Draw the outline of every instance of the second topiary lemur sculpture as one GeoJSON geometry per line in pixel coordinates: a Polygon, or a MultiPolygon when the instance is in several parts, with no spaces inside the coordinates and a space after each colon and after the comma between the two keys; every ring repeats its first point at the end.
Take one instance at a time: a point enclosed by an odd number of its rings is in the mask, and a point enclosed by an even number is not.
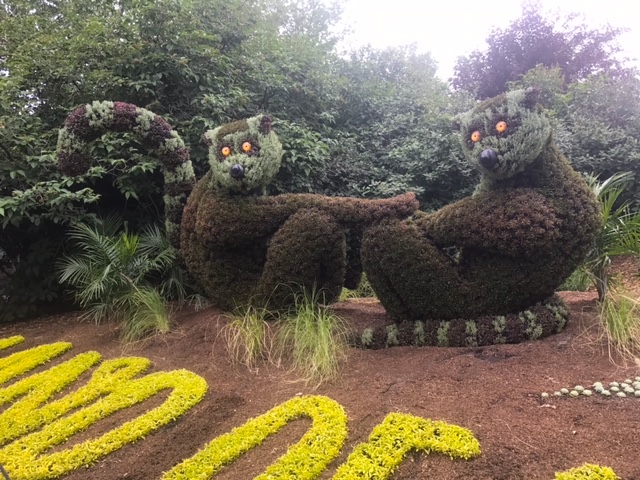
{"type": "Polygon", "coordinates": [[[599,207],[595,197],[580,175],[574,171],[554,143],[549,121],[536,103],[537,91],[531,89],[510,92],[484,102],[457,119],[466,158],[482,173],[482,179],[474,195],[429,214],[418,212],[412,219],[392,221],[373,227],[366,232],[362,247],[363,262],[368,278],[386,310],[396,322],[418,321],[415,327],[398,325],[402,334],[413,343],[449,345],[475,345],[493,343],[516,342],[553,333],[564,325],[564,313],[555,300],[549,300],[557,288],[581,262],[592,244],[601,221],[599,207]]]}
{"type": "Polygon", "coordinates": [[[252,304],[285,309],[294,303],[294,293],[316,290],[322,293],[315,298],[329,303],[339,295],[343,286],[355,289],[361,277],[360,245],[364,229],[386,219],[404,219],[417,210],[418,204],[412,193],[385,200],[368,200],[307,194],[266,195],[265,190],[281,167],[282,147],[271,125],[271,117],[262,115],[224,125],[206,133],[203,138],[209,147],[209,172],[196,184],[187,147],[168,123],[150,111],[123,102],[94,102],[78,108],[69,116],[59,134],[58,157],[62,172],[75,175],[85,173],[92,163],[87,151],[89,143],[106,131],[131,132],[159,159],[164,174],[166,225],[167,234],[172,243],[179,248],[187,268],[214,304],[226,309],[252,304]]]}

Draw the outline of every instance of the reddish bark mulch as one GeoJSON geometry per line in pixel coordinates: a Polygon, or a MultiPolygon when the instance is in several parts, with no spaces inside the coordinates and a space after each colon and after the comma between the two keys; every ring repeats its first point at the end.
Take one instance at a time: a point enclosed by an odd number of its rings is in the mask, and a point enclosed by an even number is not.
{"type": "MultiPolygon", "coordinates": [[[[46,317],[33,321],[0,325],[0,338],[18,334],[26,336],[26,342],[8,352],[56,341],[71,341],[75,347],[54,364],[82,351],[97,350],[107,359],[125,355],[145,356],[153,361],[154,370],[188,369],[207,379],[210,389],[204,400],[176,422],[112,454],[89,469],[82,469],[64,477],[70,480],[159,479],[162,473],[191,455],[214,438],[300,393],[326,395],[344,406],[349,416],[349,436],[341,455],[320,478],[328,479],[358,443],[366,440],[373,428],[390,412],[403,412],[436,420],[441,420],[471,429],[480,442],[483,455],[471,461],[454,461],[438,455],[411,454],[393,476],[393,480],[422,478],[491,480],[524,479],[552,479],[555,473],[590,462],[612,467],[622,479],[640,479],[640,399],[591,397],[541,399],[540,394],[579,384],[589,385],[598,380],[605,382],[640,376],[640,366],[625,368],[614,365],[602,343],[597,342],[598,329],[594,293],[564,292],[563,296],[573,314],[567,331],[536,342],[475,348],[398,347],[377,351],[350,350],[340,380],[314,390],[295,380],[295,375],[265,363],[254,372],[229,363],[222,340],[216,336],[225,320],[218,310],[211,308],[198,313],[186,312],[176,317],[177,328],[172,332],[123,349],[114,324],[96,325],[78,322],[76,315],[46,317]]],[[[310,422],[300,419],[222,471],[216,479],[249,479],[255,477],[299,439],[310,422]]],[[[385,314],[378,302],[352,301],[336,305],[337,312],[346,319],[385,314]]],[[[150,408],[146,406],[121,413],[90,430],[93,437],[150,408]]]]}

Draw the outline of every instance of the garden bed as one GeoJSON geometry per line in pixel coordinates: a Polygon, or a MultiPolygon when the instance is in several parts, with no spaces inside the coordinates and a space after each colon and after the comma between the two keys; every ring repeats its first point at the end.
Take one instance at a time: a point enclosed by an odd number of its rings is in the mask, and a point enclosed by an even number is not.
{"type": "MultiPolygon", "coordinates": [[[[483,454],[469,461],[453,460],[441,455],[409,454],[392,479],[436,478],[445,479],[552,479],[555,473],[590,462],[611,467],[623,479],[640,478],[637,450],[640,398],[569,397],[542,399],[540,393],[597,381],[608,382],[640,375],[640,365],[625,370],[611,363],[608,352],[596,339],[597,334],[594,293],[566,292],[562,294],[572,313],[572,320],[565,332],[536,342],[475,348],[397,347],[375,351],[354,349],[349,352],[340,380],[314,390],[297,381],[294,374],[265,362],[254,371],[229,363],[222,338],[217,335],[227,319],[214,307],[201,312],[184,312],[176,317],[177,328],[172,332],[123,349],[115,324],[96,325],[78,321],[77,315],[59,315],[28,322],[0,325],[0,339],[20,334],[27,340],[7,352],[59,341],[72,342],[73,348],[40,371],[82,352],[96,350],[106,359],[129,355],[145,357],[154,362],[151,371],[187,369],[203,377],[210,387],[205,399],[172,424],[105,457],[87,471],[86,467],[66,475],[65,479],[156,479],[217,437],[284,402],[302,394],[324,395],[343,405],[348,417],[348,436],[340,455],[319,478],[330,478],[358,443],[365,442],[371,432],[389,413],[400,412],[464,427],[471,430],[480,443],[483,454]]],[[[303,418],[291,424],[225,468],[215,477],[222,479],[249,479],[258,475],[300,439],[311,423],[303,418]]],[[[384,309],[374,300],[353,300],[336,304],[335,311],[351,322],[374,317],[384,320],[384,309]]],[[[144,404],[117,413],[69,440],[68,446],[103,433],[151,408],[144,404]]]]}

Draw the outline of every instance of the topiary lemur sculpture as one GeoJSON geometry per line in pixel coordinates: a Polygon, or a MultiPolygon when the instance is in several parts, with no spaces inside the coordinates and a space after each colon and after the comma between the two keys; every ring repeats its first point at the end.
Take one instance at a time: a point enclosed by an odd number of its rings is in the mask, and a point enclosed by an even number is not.
{"type": "Polygon", "coordinates": [[[406,218],[417,210],[418,204],[412,193],[385,200],[368,200],[307,194],[265,195],[265,188],[275,176],[281,165],[282,147],[271,127],[271,117],[261,115],[222,126],[205,133],[204,140],[209,146],[209,170],[193,189],[195,178],[185,143],[160,116],[130,104],[115,102],[96,102],[75,109],[59,133],[58,156],[62,172],[76,175],[87,170],[91,163],[86,151],[88,142],[108,130],[133,132],[163,164],[165,183],[166,230],[171,243],[179,248],[188,269],[214,304],[227,309],[252,303],[284,309],[292,304],[294,292],[316,289],[323,293],[318,297],[329,303],[339,295],[343,286],[355,288],[361,277],[360,245],[364,229],[385,219],[406,218]]]}
{"type": "MultiPolygon", "coordinates": [[[[600,224],[599,206],[593,193],[556,147],[552,137],[550,123],[536,103],[537,93],[533,89],[510,92],[484,102],[457,119],[464,151],[468,160],[481,171],[482,178],[475,194],[430,214],[419,212],[410,220],[394,220],[373,227],[366,232],[362,247],[363,264],[369,280],[389,315],[396,321],[421,321],[423,343],[451,345],[470,345],[511,342],[540,337],[556,331],[566,321],[560,307],[553,304],[541,309],[535,305],[547,300],[580,263],[591,246],[600,224]]],[[[411,327],[402,327],[413,343],[417,337],[411,327]]]]}
{"type": "Polygon", "coordinates": [[[204,137],[210,148],[209,158],[210,170],[199,182],[188,201],[182,223],[181,249],[190,272],[198,279],[207,294],[219,305],[227,308],[252,301],[263,302],[266,298],[271,307],[281,308],[292,304],[292,294],[299,290],[322,289],[324,301],[329,302],[337,298],[343,286],[354,288],[360,280],[362,269],[359,252],[363,229],[386,218],[405,218],[417,209],[417,202],[412,194],[376,201],[348,198],[336,198],[310,194],[264,195],[264,190],[279,170],[282,148],[267,116],[259,116],[232,123],[207,132],[204,137]]]}

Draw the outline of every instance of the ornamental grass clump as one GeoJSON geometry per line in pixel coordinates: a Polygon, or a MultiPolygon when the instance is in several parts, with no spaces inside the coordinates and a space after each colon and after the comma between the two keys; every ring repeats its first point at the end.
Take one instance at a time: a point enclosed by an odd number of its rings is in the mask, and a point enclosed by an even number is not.
{"type": "Polygon", "coordinates": [[[349,299],[366,298],[377,298],[376,294],[366,276],[367,275],[363,273],[359,284],[356,289],[343,288],[338,301],[344,301],[349,299]]]}
{"type": "Polygon", "coordinates": [[[229,323],[225,325],[221,331],[230,358],[233,362],[242,364],[249,368],[254,368],[261,359],[269,357],[271,351],[269,319],[274,315],[265,308],[250,305],[236,310],[229,323]]]}
{"type": "Polygon", "coordinates": [[[294,306],[289,313],[280,323],[277,339],[279,356],[291,358],[293,369],[302,375],[302,380],[306,383],[314,382],[317,386],[338,376],[340,363],[345,357],[348,346],[347,339],[347,329],[343,321],[324,305],[322,299],[322,292],[313,291],[296,294],[294,301],[294,306]]]}
{"type": "Polygon", "coordinates": [[[625,360],[637,361],[640,354],[640,301],[630,296],[622,290],[609,290],[609,294],[598,304],[601,322],[603,329],[603,335],[606,339],[611,358],[613,358],[612,350],[616,352],[625,360]]]}

